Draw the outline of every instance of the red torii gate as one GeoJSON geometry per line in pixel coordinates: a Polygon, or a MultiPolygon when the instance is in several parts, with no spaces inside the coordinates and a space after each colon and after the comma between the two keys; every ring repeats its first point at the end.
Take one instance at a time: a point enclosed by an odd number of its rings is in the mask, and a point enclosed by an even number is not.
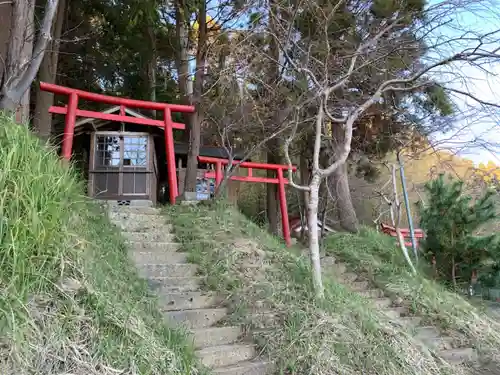
{"type": "MultiPolygon", "coordinates": [[[[230,179],[235,181],[279,184],[278,195],[282,219],[282,226],[283,236],[288,247],[291,246],[291,238],[286,197],[285,186],[289,182],[284,176],[284,171],[290,169],[290,166],[285,165],[250,162],[245,162],[233,161],[232,164],[237,165],[241,168],[246,168],[248,172],[247,176],[231,176],[230,179]],[[276,172],[276,178],[262,177],[257,177],[253,176],[252,171],[253,169],[266,170],[272,170],[276,172]]],[[[219,186],[223,179],[223,166],[229,165],[229,160],[217,158],[199,156],[198,160],[203,163],[211,164],[215,164],[215,172],[205,172],[205,178],[215,178],[215,184],[216,188],[219,186]]],[[[292,165],[291,169],[296,172],[296,167],[292,165]]]]}
{"type": "MultiPolygon", "coordinates": [[[[178,187],[176,175],[173,129],[184,130],[186,125],[172,121],[171,116],[172,112],[191,113],[195,110],[194,106],[172,104],[130,99],[92,93],[40,81],[40,90],[68,96],[68,104],[64,106],[50,106],[49,113],[65,115],[65,124],[62,145],[62,155],[64,159],[70,160],[72,153],[72,149],[76,119],[78,117],[92,118],[143,125],[156,126],[164,129],[168,180],[170,195],[170,203],[174,205],[178,194],[178,187]],[[120,114],[118,115],[86,110],[78,109],[79,99],[120,106],[120,114]],[[163,121],[152,119],[146,119],[127,116],[125,112],[126,107],[150,110],[163,111],[164,115],[163,121]]],[[[284,178],[284,171],[289,169],[288,165],[247,162],[240,163],[234,160],[233,164],[239,164],[240,167],[248,169],[248,176],[232,176],[231,180],[250,182],[271,183],[279,185],[279,197],[282,219],[283,235],[288,247],[291,241],[285,190],[285,184],[288,184],[288,180],[284,178]],[[269,170],[276,170],[277,178],[256,177],[252,176],[252,169],[269,170]]],[[[200,162],[215,164],[216,172],[209,172],[205,173],[205,178],[215,178],[217,187],[223,178],[222,166],[230,162],[226,159],[222,159],[206,157],[199,157],[200,162]]],[[[293,165],[292,170],[297,170],[293,165]]]]}
{"type": "Polygon", "coordinates": [[[69,96],[68,103],[65,107],[53,106],[49,107],[49,113],[60,114],[65,114],[65,124],[62,145],[62,155],[64,159],[69,160],[72,154],[72,149],[76,117],[83,117],[154,126],[164,128],[167,165],[167,172],[170,196],[170,203],[175,204],[176,197],[178,196],[178,187],[177,183],[174,146],[173,129],[185,129],[185,125],[180,123],[174,122],[171,117],[172,112],[191,113],[195,112],[194,106],[181,105],[146,101],[122,98],[92,93],[80,90],[43,82],[40,82],[40,89],[55,94],[65,95],[69,96]],[[79,99],[120,106],[120,115],[78,109],[78,103],[79,99]],[[132,117],[125,114],[125,107],[139,108],[149,110],[163,111],[164,115],[164,120],[145,119],[132,117]]]}

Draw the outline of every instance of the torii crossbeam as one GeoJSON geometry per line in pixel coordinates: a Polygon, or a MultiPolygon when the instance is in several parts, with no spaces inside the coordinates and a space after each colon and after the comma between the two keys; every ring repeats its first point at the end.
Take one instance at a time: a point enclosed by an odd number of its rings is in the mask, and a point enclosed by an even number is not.
{"type": "MultiPolygon", "coordinates": [[[[278,184],[278,197],[280,204],[280,208],[282,219],[282,225],[283,237],[288,247],[291,246],[291,238],[285,189],[285,185],[288,184],[288,180],[284,176],[284,171],[290,169],[290,166],[285,165],[250,162],[245,162],[233,161],[232,164],[248,170],[247,176],[231,176],[230,180],[246,182],[278,184]],[[276,178],[262,177],[255,177],[252,173],[253,169],[264,170],[271,170],[276,172],[276,178]]],[[[219,186],[223,179],[223,166],[227,166],[229,163],[229,159],[224,159],[209,157],[205,157],[199,156],[198,160],[203,163],[211,164],[215,164],[215,172],[205,172],[205,178],[215,178],[215,184],[216,188],[219,186]]],[[[296,172],[296,167],[292,165],[291,169],[296,172]]]]}

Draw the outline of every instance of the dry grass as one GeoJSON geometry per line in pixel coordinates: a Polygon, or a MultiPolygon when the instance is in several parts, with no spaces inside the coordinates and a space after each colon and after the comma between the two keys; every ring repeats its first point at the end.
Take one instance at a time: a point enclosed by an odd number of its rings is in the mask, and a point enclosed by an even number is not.
{"type": "Polygon", "coordinates": [[[500,360],[500,322],[489,316],[484,310],[473,305],[464,298],[448,290],[438,283],[425,277],[426,270],[421,270],[419,275],[415,276],[410,273],[401,253],[396,247],[392,238],[365,228],[359,235],[345,234],[338,234],[330,236],[326,242],[326,251],[346,261],[356,270],[370,275],[377,285],[385,290],[390,294],[401,297],[410,302],[413,310],[432,324],[439,326],[444,330],[461,341],[463,345],[469,345],[477,348],[480,353],[492,358],[496,361],[500,360]]]}
{"type": "Polygon", "coordinates": [[[369,301],[330,279],[325,277],[326,295],[324,301],[315,299],[311,283],[311,272],[308,260],[300,254],[299,249],[286,249],[281,240],[272,237],[233,208],[223,203],[214,203],[193,207],[179,206],[166,208],[166,213],[172,220],[177,237],[190,254],[191,261],[198,264],[205,279],[205,288],[217,291],[226,298],[226,303],[231,312],[228,324],[241,323],[251,331],[263,354],[269,356],[277,365],[278,373],[285,374],[402,375],[460,374],[462,370],[442,363],[429,351],[418,346],[411,333],[395,327],[387,318],[370,305],[369,301]]]}
{"type": "Polygon", "coordinates": [[[138,278],[135,269],[129,262],[125,245],[117,231],[112,227],[102,211],[82,196],[82,187],[72,170],[62,166],[56,154],[42,147],[26,128],[13,124],[10,118],[0,114],[0,373],[4,375],[63,374],[83,375],[148,374],[197,374],[193,352],[184,342],[184,334],[166,327],[156,305],[156,299],[148,293],[146,283],[138,278]]]}

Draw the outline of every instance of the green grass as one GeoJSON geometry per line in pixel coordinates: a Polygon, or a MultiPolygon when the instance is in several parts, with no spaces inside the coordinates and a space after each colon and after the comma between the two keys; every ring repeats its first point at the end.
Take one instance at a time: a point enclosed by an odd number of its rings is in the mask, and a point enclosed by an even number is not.
{"type": "Polygon", "coordinates": [[[169,216],[178,239],[190,254],[190,260],[198,264],[207,289],[216,291],[225,298],[225,303],[230,312],[227,324],[241,324],[253,333],[254,339],[264,354],[273,360],[280,374],[343,374],[414,375],[461,374],[461,369],[448,367],[435,358],[431,352],[418,346],[410,332],[396,328],[364,298],[348,290],[328,277],[324,279],[326,288],[324,300],[317,300],[314,296],[311,280],[311,271],[308,260],[300,254],[299,249],[287,249],[281,240],[271,236],[226,203],[219,202],[199,205],[194,207],[178,206],[165,208],[165,214],[169,216]]]}
{"type": "Polygon", "coordinates": [[[391,295],[398,296],[411,303],[411,308],[426,321],[439,327],[455,336],[465,344],[474,346],[485,355],[492,354],[498,356],[498,349],[500,345],[500,323],[491,317],[479,306],[473,305],[465,298],[448,290],[437,282],[429,279],[424,275],[429,274],[422,268],[417,276],[411,274],[400,251],[395,245],[395,239],[382,234],[370,229],[363,229],[359,235],[347,234],[336,234],[329,237],[326,241],[326,251],[345,261],[355,270],[366,274],[381,288],[391,295]]]}
{"type": "Polygon", "coordinates": [[[55,153],[41,146],[25,127],[13,124],[10,118],[0,114],[0,374],[5,375],[42,374],[197,374],[193,350],[185,342],[184,333],[165,326],[154,297],[149,294],[146,283],[138,278],[134,267],[129,261],[123,239],[110,223],[101,209],[83,196],[83,186],[71,169],[64,166],[55,153]]]}

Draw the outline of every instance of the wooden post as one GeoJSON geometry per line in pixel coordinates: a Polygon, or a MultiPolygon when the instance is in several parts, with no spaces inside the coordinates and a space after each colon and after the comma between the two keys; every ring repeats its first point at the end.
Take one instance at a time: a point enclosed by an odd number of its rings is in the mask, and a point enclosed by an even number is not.
{"type": "Polygon", "coordinates": [[[74,92],[69,94],[69,97],[67,111],[65,118],[65,124],[62,145],[62,157],[68,161],[71,159],[72,151],[72,147],[74,135],[74,131],[76,120],[76,114],[78,103],[78,95],[74,92]]]}
{"type": "Polygon", "coordinates": [[[282,219],[282,226],[283,236],[287,245],[287,246],[291,246],[291,237],[290,233],[288,213],[286,197],[285,184],[283,173],[283,169],[277,169],[277,174],[279,183],[279,187],[278,191],[279,197],[280,207],[282,219]]]}
{"type": "Polygon", "coordinates": [[[178,191],[176,173],[175,156],[173,136],[172,123],[171,116],[171,112],[170,108],[164,108],[164,122],[165,144],[167,168],[167,175],[169,187],[169,194],[170,202],[172,205],[176,203],[176,198],[178,195],[178,191]]]}

